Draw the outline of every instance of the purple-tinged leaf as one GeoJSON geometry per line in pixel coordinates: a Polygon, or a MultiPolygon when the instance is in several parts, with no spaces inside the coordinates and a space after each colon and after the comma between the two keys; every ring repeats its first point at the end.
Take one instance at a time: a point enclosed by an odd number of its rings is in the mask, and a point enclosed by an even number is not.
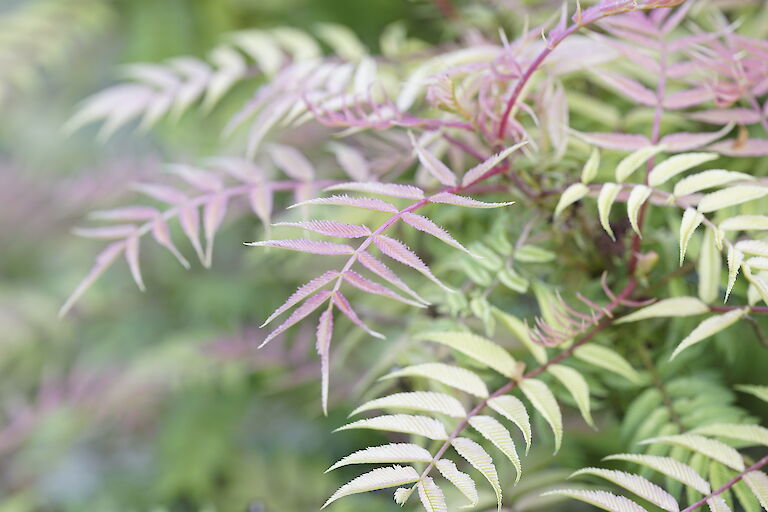
{"type": "Polygon", "coordinates": [[[355,225],[326,220],[313,220],[304,222],[284,222],[273,224],[276,226],[293,227],[322,234],[327,236],[345,238],[358,238],[370,236],[371,232],[368,227],[360,225],[355,225]]]}
{"type": "Polygon", "coordinates": [[[768,139],[751,138],[744,141],[740,141],[736,139],[730,139],[718,142],[709,146],[707,149],[714,151],[727,156],[746,157],[759,157],[768,155],[768,139]]]}
{"type": "Polygon", "coordinates": [[[205,267],[210,267],[212,262],[212,254],[215,235],[222,222],[227,210],[228,198],[223,195],[215,195],[209,202],[205,204],[203,211],[203,226],[206,240],[206,244],[204,264],[205,267]]]}
{"type": "Polygon", "coordinates": [[[371,174],[369,164],[361,152],[347,145],[336,143],[332,143],[329,147],[334,154],[339,164],[350,178],[357,181],[365,181],[371,178],[371,174]]]}
{"type": "Polygon", "coordinates": [[[657,102],[656,94],[654,92],[635,80],[618,74],[601,71],[592,71],[602,82],[620,94],[637,103],[648,106],[655,106],[657,102]]]}
{"type": "Polygon", "coordinates": [[[675,110],[683,109],[698,105],[713,100],[715,97],[714,92],[709,89],[700,88],[696,88],[668,94],[665,98],[663,104],[665,108],[675,110]]]}
{"type": "Polygon", "coordinates": [[[336,191],[343,190],[384,195],[415,200],[419,200],[425,198],[424,193],[420,188],[410,185],[390,183],[368,182],[350,182],[330,186],[324,189],[326,191],[336,191]]]}
{"type": "Polygon", "coordinates": [[[319,320],[316,332],[316,348],[320,358],[321,366],[322,405],[324,414],[327,415],[327,407],[329,392],[330,354],[330,347],[333,330],[333,310],[329,308],[321,314],[319,320]]]}
{"type": "Polygon", "coordinates": [[[289,146],[275,144],[269,147],[270,156],[277,166],[287,175],[295,179],[303,181],[309,181],[313,180],[315,173],[314,168],[304,155],[296,149],[289,146]]]}
{"type": "Polygon", "coordinates": [[[370,280],[363,276],[351,270],[347,270],[343,276],[348,283],[365,292],[385,296],[412,306],[421,308],[425,307],[424,305],[401,296],[380,284],[370,280]]]}
{"type": "Polygon", "coordinates": [[[744,124],[752,124],[760,122],[762,117],[760,112],[744,108],[733,108],[731,109],[718,109],[708,110],[691,113],[688,117],[694,120],[706,123],[724,125],[731,123],[744,124]]]}
{"type": "Polygon", "coordinates": [[[249,193],[248,197],[250,205],[252,209],[268,231],[271,224],[271,217],[273,206],[273,192],[268,186],[261,184],[256,184],[249,193]]]}
{"type": "Polygon", "coordinates": [[[178,250],[173,243],[167,223],[161,218],[159,218],[152,223],[152,235],[156,242],[170,251],[173,255],[185,269],[190,269],[190,264],[178,250]]]}
{"type": "Polygon", "coordinates": [[[377,338],[383,339],[385,338],[382,334],[372,330],[363,322],[352,308],[348,301],[340,291],[336,291],[333,295],[333,302],[345,316],[346,316],[357,326],[362,329],[370,335],[377,338]]]}
{"type": "Polygon", "coordinates": [[[362,197],[362,198],[351,197],[346,195],[335,195],[325,198],[317,198],[295,204],[289,207],[290,208],[306,205],[324,205],[347,206],[360,208],[391,213],[397,213],[399,210],[393,205],[387,202],[378,199],[362,197]]]}
{"type": "Polygon", "coordinates": [[[617,150],[634,151],[652,145],[650,139],[642,135],[617,133],[583,132],[573,132],[587,142],[600,148],[617,150]]]}
{"type": "Polygon", "coordinates": [[[512,153],[528,143],[528,141],[523,141],[508,148],[494,155],[466,172],[462,179],[462,186],[466,187],[476,181],[489,171],[498,165],[512,153]]]}
{"type": "Polygon", "coordinates": [[[277,317],[310,295],[329,283],[339,275],[339,272],[335,270],[330,270],[306,283],[300,287],[278,308],[267,319],[260,327],[264,327],[277,317]]]}
{"type": "Polygon", "coordinates": [[[366,251],[360,251],[357,256],[358,261],[369,270],[386,281],[403,291],[409,294],[417,300],[426,305],[431,303],[422,298],[404,282],[385,264],[366,251]]]}
{"type": "Polygon", "coordinates": [[[470,255],[474,256],[470,251],[457,241],[444,229],[436,224],[428,218],[417,214],[406,212],[401,215],[402,220],[413,227],[421,231],[431,235],[439,239],[449,245],[465,252],[470,255]]]}
{"type": "Polygon", "coordinates": [[[403,243],[398,240],[382,235],[378,235],[372,240],[382,253],[397,261],[418,271],[447,291],[453,291],[446,286],[435,277],[427,265],[403,243]]]}
{"type": "Polygon", "coordinates": [[[187,196],[175,188],[163,185],[139,183],[134,185],[133,188],[137,191],[161,202],[172,204],[178,204],[186,202],[188,200],[187,196]]]}
{"type": "Polygon", "coordinates": [[[514,204],[514,202],[510,202],[488,203],[475,200],[475,199],[446,192],[442,192],[431,196],[428,198],[430,202],[435,203],[451,204],[463,207],[478,208],[498,208],[514,204]]]}
{"type": "Polygon", "coordinates": [[[667,68],[666,73],[668,78],[675,79],[681,79],[692,75],[700,70],[701,64],[698,62],[690,60],[685,60],[669,64],[667,68]]]}
{"type": "Polygon", "coordinates": [[[141,291],[145,291],[145,287],[140,270],[139,257],[139,236],[133,236],[126,239],[125,256],[127,262],[132,276],[137,285],[141,291]]]}
{"type": "Polygon", "coordinates": [[[200,261],[203,262],[205,258],[203,252],[199,237],[199,225],[200,223],[198,209],[196,206],[185,206],[180,208],[179,213],[179,221],[183,231],[191,243],[200,261]]]}
{"type": "Polygon", "coordinates": [[[96,220],[109,221],[121,221],[125,222],[138,221],[146,221],[155,218],[160,213],[155,208],[143,206],[132,206],[107,210],[96,211],[89,213],[89,218],[96,220]]]}
{"type": "Polygon", "coordinates": [[[76,228],[72,231],[75,235],[87,238],[106,239],[123,239],[135,233],[137,229],[135,225],[130,224],[126,225],[118,225],[89,228],[76,228]]]}
{"type": "Polygon", "coordinates": [[[168,166],[168,171],[180,177],[190,185],[202,191],[214,191],[221,190],[223,186],[222,180],[217,176],[211,172],[186,165],[176,164],[168,166]]]}
{"type": "Polygon", "coordinates": [[[323,241],[315,241],[303,239],[296,240],[270,240],[258,242],[245,243],[245,245],[252,246],[274,247],[280,248],[313,254],[328,255],[348,255],[354,253],[354,249],[350,245],[332,243],[323,241]]]}
{"type": "Polygon", "coordinates": [[[94,282],[115,260],[125,249],[126,241],[118,241],[107,246],[95,257],[95,264],[83,280],[79,283],[77,287],[64,303],[59,312],[60,317],[65,315],[82,295],[94,282]]]}
{"type": "Polygon", "coordinates": [[[250,183],[262,180],[267,176],[263,169],[262,169],[252,162],[242,158],[230,157],[216,157],[206,160],[210,166],[221,170],[238,181],[245,183],[250,183]]]}
{"type": "Polygon", "coordinates": [[[457,181],[455,174],[439,159],[431,152],[427,149],[422,147],[418,142],[413,135],[409,133],[413,145],[416,151],[417,156],[421,164],[428,170],[431,175],[444,185],[449,186],[455,186],[457,181]]]}
{"type": "Polygon", "coordinates": [[[711,143],[721,138],[725,135],[733,128],[733,124],[731,122],[719,131],[712,133],[689,133],[685,132],[666,135],[661,139],[660,144],[665,146],[665,151],[673,153],[676,152],[684,152],[692,150],[711,143]]]}
{"type": "Polygon", "coordinates": [[[310,297],[302,304],[278,327],[269,334],[259,346],[260,348],[267,344],[280,334],[306,317],[322,305],[331,295],[331,290],[323,290],[310,297]]]}

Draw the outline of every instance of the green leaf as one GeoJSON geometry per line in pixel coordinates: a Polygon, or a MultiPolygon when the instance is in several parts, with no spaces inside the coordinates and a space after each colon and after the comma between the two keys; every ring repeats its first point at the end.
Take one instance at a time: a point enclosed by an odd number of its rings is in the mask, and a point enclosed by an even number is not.
{"type": "Polygon", "coordinates": [[[516,317],[497,308],[492,308],[493,313],[500,322],[503,325],[518,339],[533,356],[535,360],[541,364],[545,363],[547,359],[546,349],[532,340],[527,326],[521,320],[516,317]]]}
{"type": "Polygon", "coordinates": [[[562,194],[556,207],[554,215],[557,218],[567,207],[580,200],[587,195],[589,188],[583,183],[574,183],[567,188],[562,194]]]}
{"type": "Polygon", "coordinates": [[[555,454],[559,449],[561,444],[563,432],[562,417],[560,409],[552,393],[546,384],[536,379],[526,379],[521,381],[519,385],[521,389],[536,410],[538,410],[550,426],[553,432],[555,439],[555,454]]]}
{"type": "Polygon", "coordinates": [[[630,154],[620,161],[616,169],[616,182],[623,182],[643,164],[660,152],[663,151],[664,147],[660,145],[655,146],[650,146],[637,150],[630,154]]]}
{"type": "Polygon", "coordinates": [[[617,374],[636,384],[641,383],[641,377],[625,358],[611,349],[601,345],[591,344],[586,344],[577,348],[574,352],[574,356],[578,359],[595,366],[617,374]]]}
{"type": "Polygon", "coordinates": [[[487,405],[493,410],[515,424],[519,428],[522,433],[526,443],[526,454],[529,450],[531,445],[532,433],[529,416],[524,404],[517,398],[511,395],[501,395],[503,396],[494,397],[488,400],[487,405]]]}
{"type": "Polygon", "coordinates": [[[694,297],[675,297],[673,298],[663,299],[650,305],[635,311],[617,320],[615,324],[634,322],[650,318],[667,317],[683,317],[697,315],[709,312],[709,307],[699,299],[694,297]]]}
{"type": "Polygon", "coordinates": [[[581,178],[582,183],[587,184],[591,182],[597,175],[598,170],[600,165],[600,154],[598,148],[593,148],[587,161],[582,169],[581,178]]]}
{"type": "Polygon", "coordinates": [[[656,187],[664,183],[674,176],[701,164],[715,159],[720,156],[716,153],[685,153],[672,156],[654,167],[649,174],[648,179],[648,184],[652,187],[656,187]]]}
{"type": "Polygon", "coordinates": [[[570,393],[573,397],[584,419],[590,426],[595,427],[591,414],[589,388],[587,383],[583,376],[576,370],[568,366],[553,364],[548,367],[547,371],[556,377],[570,393]]]}
{"type": "Polygon", "coordinates": [[[516,378],[520,376],[521,370],[517,362],[506,350],[496,343],[471,333],[465,332],[426,332],[416,336],[417,339],[440,343],[460,352],[469,357],[509,378],[516,378]]]}
{"type": "Polygon", "coordinates": [[[679,353],[693,345],[723,330],[732,325],[745,316],[749,310],[748,308],[742,308],[727,312],[727,313],[710,317],[700,323],[675,349],[670,359],[674,359],[679,353]]]}
{"type": "Polygon", "coordinates": [[[609,222],[609,217],[611,208],[618,194],[621,189],[620,185],[613,183],[607,183],[603,185],[598,196],[598,210],[600,223],[611,239],[615,240],[615,237],[609,222]]]}

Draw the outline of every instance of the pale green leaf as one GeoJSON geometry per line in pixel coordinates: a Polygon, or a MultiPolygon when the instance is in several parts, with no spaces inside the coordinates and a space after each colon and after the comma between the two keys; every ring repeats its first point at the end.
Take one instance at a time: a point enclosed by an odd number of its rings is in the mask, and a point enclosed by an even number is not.
{"type": "Polygon", "coordinates": [[[713,496],[713,497],[706,500],[708,506],[711,512],[732,512],[725,501],[721,496],[713,496]]]}
{"type": "Polygon", "coordinates": [[[768,446],[768,429],[758,425],[740,424],[712,424],[696,428],[691,432],[696,434],[722,437],[746,442],[752,445],[759,445],[768,446]]]}
{"type": "Polygon", "coordinates": [[[500,485],[497,472],[490,455],[477,443],[467,438],[459,437],[451,441],[451,443],[455,450],[465,459],[478,471],[482,474],[491,485],[497,497],[498,510],[501,510],[502,491],[500,485]]]}
{"type": "Polygon", "coordinates": [[[744,263],[748,266],[753,270],[764,271],[768,271],[768,257],[751,257],[744,263]]]}
{"type": "Polygon", "coordinates": [[[484,437],[493,443],[513,464],[517,472],[515,483],[518,482],[522,474],[522,467],[515,447],[508,430],[499,422],[493,417],[482,415],[477,415],[469,419],[469,424],[484,437]]]}
{"type": "Polygon", "coordinates": [[[676,197],[679,197],[691,194],[707,189],[716,187],[737,181],[746,180],[754,180],[753,176],[747,174],[719,169],[714,169],[701,172],[687,177],[679,181],[675,186],[673,192],[676,197]]]}
{"type": "Polygon", "coordinates": [[[757,498],[764,510],[768,511],[768,475],[760,471],[751,471],[744,475],[744,480],[757,498]]]}
{"type": "Polygon", "coordinates": [[[503,396],[494,397],[488,400],[487,405],[493,410],[515,424],[520,430],[526,442],[526,454],[529,450],[531,445],[532,433],[529,415],[523,403],[517,398],[511,395],[501,395],[503,396]]]}
{"type": "Polygon", "coordinates": [[[693,434],[683,434],[653,438],[642,441],[641,444],[669,444],[681,446],[690,450],[700,453],[705,456],[737,471],[743,471],[745,466],[742,458],[738,451],[722,442],[693,434]]]}
{"type": "Polygon", "coordinates": [[[714,233],[710,230],[706,230],[704,236],[697,266],[698,278],[698,296],[706,303],[713,303],[717,298],[719,290],[722,265],[722,259],[719,251],[717,247],[714,233]]]}
{"type": "Polygon", "coordinates": [[[469,475],[458,470],[454,462],[448,459],[441,459],[437,461],[436,466],[442,476],[450,482],[468,499],[470,503],[462,508],[476,507],[479,501],[479,498],[475,483],[469,475]]]}
{"type": "Polygon", "coordinates": [[[407,376],[416,377],[423,377],[434,380],[441,383],[479,397],[484,398],[488,396],[488,391],[484,382],[474,373],[466,369],[441,363],[425,363],[407,367],[393,372],[381,378],[386,379],[398,378],[407,376]]]}
{"type": "Polygon", "coordinates": [[[656,187],[664,183],[673,177],[694,167],[715,159],[720,156],[716,153],[685,153],[672,156],[654,167],[651,171],[648,177],[648,182],[651,187],[656,187]]]}
{"type": "Polygon", "coordinates": [[[527,326],[518,318],[495,307],[491,310],[496,317],[525,347],[533,356],[536,361],[542,364],[547,361],[546,349],[532,340],[527,326]]]}
{"type": "Polygon", "coordinates": [[[431,462],[432,458],[431,454],[426,450],[418,445],[407,443],[392,443],[392,444],[370,447],[353,453],[343,458],[331,466],[326,472],[328,472],[340,467],[353,464],[376,463],[431,462]]]}
{"type": "Polygon", "coordinates": [[[768,257],[768,242],[764,241],[756,240],[742,240],[735,244],[736,249],[746,254],[755,255],[761,257],[768,257]]]}
{"type": "Polygon", "coordinates": [[[682,265],[684,260],[688,244],[692,235],[704,219],[703,215],[697,211],[691,208],[687,208],[684,213],[681,221],[680,230],[680,265],[682,265]]]}
{"type": "Polygon", "coordinates": [[[691,487],[700,493],[706,495],[710,493],[711,489],[709,484],[706,480],[702,478],[698,472],[688,465],[671,458],[651,455],[631,454],[617,454],[606,457],[604,460],[621,460],[638,464],[652,469],[684,484],[691,487]]]}
{"type": "Polygon", "coordinates": [[[346,26],[332,23],[321,23],[316,26],[315,30],[320,38],[332,48],[334,54],[348,61],[357,61],[366,55],[366,48],[353,31],[346,26]]]}
{"type": "Polygon", "coordinates": [[[448,510],[444,495],[439,486],[437,486],[432,478],[425,476],[417,485],[420,499],[426,512],[448,512],[448,510]]]}
{"type": "Polygon", "coordinates": [[[648,512],[644,508],[630,500],[622,496],[618,496],[606,491],[571,489],[547,491],[541,496],[550,496],[554,495],[563,496],[582,501],[609,512],[648,512]]]}
{"type": "Polygon", "coordinates": [[[574,183],[567,188],[562,194],[556,207],[554,216],[557,217],[569,206],[585,197],[589,190],[587,186],[583,183],[574,183]]]}
{"type": "Polygon", "coordinates": [[[725,231],[737,231],[760,230],[768,230],[768,216],[764,215],[741,215],[729,218],[720,223],[719,228],[725,231]]]}
{"type": "Polygon", "coordinates": [[[675,349],[670,359],[675,358],[679,353],[693,345],[723,330],[737,322],[748,313],[748,308],[742,308],[733,310],[723,314],[710,317],[701,322],[675,349]]]}
{"type": "Polygon", "coordinates": [[[397,393],[372,400],[362,405],[353,411],[350,416],[365,411],[373,409],[402,409],[444,414],[451,417],[462,418],[466,416],[466,412],[464,408],[456,398],[442,393],[432,392],[417,391],[415,392],[407,392],[397,393]]]}
{"type": "Polygon", "coordinates": [[[588,384],[580,372],[568,366],[553,364],[548,367],[547,371],[556,377],[570,393],[573,397],[584,419],[590,426],[594,427],[594,423],[591,415],[590,406],[590,397],[588,384]]]}
{"type": "Polygon", "coordinates": [[[510,378],[517,378],[520,374],[520,369],[518,364],[506,350],[499,345],[482,337],[466,332],[427,332],[418,335],[417,339],[430,341],[442,344],[458,351],[484,365],[510,378]]]}
{"type": "Polygon", "coordinates": [[[423,436],[435,440],[446,440],[448,437],[444,425],[439,421],[430,417],[401,414],[385,415],[356,421],[338,428],[334,431],[339,431],[355,429],[369,429],[403,433],[423,436]]]}
{"type": "Polygon", "coordinates": [[[596,176],[600,165],[600,154],[598,148],[593,148],[587,161],[582,169],[581,178],[582,183],[587,184],[591,182],[596,176]]]}
{"type": "Polygon", "coordinates": [[[626,472],[596,468],[584,468],[573,473],[570,477],[586,474],[593,475],[607,480],[633,493],[667,511],[672,512],[679,512],[679,506],[675,498],[663,489],[643,477],[626,472]]]}
{"type": "Polygon", "coordinates": [[[333,502],[343,497],[355,494],[393,487],[415,482],[419,480],[419,474],[410,466],[397,466],[377,468],[356,478],[339,488],[327,501],[322,508],[326,507],[333,502]]]}
{"type": "Polygon", "coordinates": [[[696,297],[675,297],[673,298],[663,299],[633,312],[619,319],[615,323],[617,324],[640,321],[650,318],[667,317],[683,317],[697,315],[709,312],[708,306],[696,297]]]}
{"type": "Polygon", "coordinates": [[[660,145],[655,146],[649,146],[635,151],[627,156],[618,163],[616,170],[616,180],[619,182],[623,182],[643,164],[660,152],[663,151],[664,147],[660,145]]]}
{"type": "Polygon", "coordinates": [[[736,389],[743,392],[748,393],[768,403],[768,386],[750,385],[737,385],[736,389]]]}
{"type": "Polygon", "coordinates": [[[735,284],[739,270],[744,260],[744,254],[733,246],[729,246],[727,254],[728,276],[728,280],[725,295],[725,300],[726,302],[735,284]]]}
{"type": "Polygon", "coordinates": [[[638,223],[638,217],[641,207],[645,203],[652,193],[651,189],[642,185],[640,185],[633,188],[627,201],[627,211],[630,222],[633,229],[640,237],[641,235],[638,223]]]}
{"type": "Polygon", "coordinates": [[[536,379],[525,379],[519,383],[520,388],[536,410],[538,410],[550,426],[553,432],[555,439],[555,454],[559,449],[561,444],[563,432],[562,417],[560,409],[552,393],[546,384],[536,379]]]}
{"type": "Polygon", "coordinates": [[[515,250],[514,257],[516,261],[527,263],[545,263],[553,261],[557,258],[556,254],[551,251],[529,244],[527,244],[515,250]]]}
{"type": "Polygon", "coordinates": [[[613,183],[605,183],[601,189],[597,199],[599,218],[601,225],[611,238],[615,240],[613,232],[609,222],[609,217],[611,208],[621,188],[620,185],[613,183]]]}
{"type": "Polygon", "coordinates": [[[576,358],[595,366],[617,374],[636,384],[641,381],[641,377],[625,358],[611,349],[602,345],[590,344],[586,344],[577,348],[573,353],[576,358]]]}
{"type": "Polygon", "coordinates": [[[712,212],[761,198],[768,195],[768,187],[764,186],[750,185],[737,185],[705,195],[698,204],[698,210],[703,213],[712,212]]]}

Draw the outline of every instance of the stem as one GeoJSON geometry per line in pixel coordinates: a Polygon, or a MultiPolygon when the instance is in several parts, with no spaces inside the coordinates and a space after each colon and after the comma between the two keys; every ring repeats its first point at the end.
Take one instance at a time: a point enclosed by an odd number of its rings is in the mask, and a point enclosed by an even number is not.
{"type": "Polygon", "coordinates": [[[743,479],[744,476],[749,473],[760,469],[768,464],[768,456],[765,456],[754,464],[743,471],[731,479],[718,489],[684,509],[680,512],[690,512],[706,504],[708,500],[721,494],[743,479]]]}

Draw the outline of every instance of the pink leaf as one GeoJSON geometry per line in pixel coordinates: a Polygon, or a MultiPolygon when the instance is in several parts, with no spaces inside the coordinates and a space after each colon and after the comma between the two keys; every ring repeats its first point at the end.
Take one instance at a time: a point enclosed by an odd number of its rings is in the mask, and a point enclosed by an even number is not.
{"type": "Polygon", "coordinates": [[[432,153],[428,150],[420,146],[412,134],[409,133],[413,145],[415,149],[420,162],[430,173],[435,178],[444,185],[449,186],[456,186],[456,175],[441,161],[432,153]]]}
{"type": "Polygon", "coordinates": [[[420,188],[410,185],[390,183],[368,182],[350,182],[330,186],[323,190],[328,191],[334,191],[343,190],[384,195],[395,197],[417,200],[424,198],[424,193],[420,188]]]}
{"type": "Polygon", "coordinates": [[[223,184],[220,178],[211,172],[185,165],[176,164],[168,166],[168,171],[179,176],[190,185],[202,191],[216,191],[223,188],[223,184]]]}
{"type": "Polygon", "coordinates": [[[185,234],[190,241],[200,261],[204,262],[204,256],[199,238],[199,215],[197,206],[187,206],[181,207],[179,211],[179,222],[185,234]]]}
{"type": "Polygon", "coordinates": [[[178,250],[173,243],[170,234],[168,226],[164,220],[159,217],[152,225],[152,234],[157,243],[168,249],[184,268],[188,269],[190,268],[190,264],[178,250]]]}
{"type": "Polygon", "coordinates": [[[294,227],[322,234],[327,236],[345,238],[357,238],[369,236],[372,233],[368,227],[360,225],[355,225],[326,220],[313,220],[304,222],[285,222],[273,224],[277,226],[294,227]]]}
{"type": "Polygon", "coordinates": [[[327,407],[329,391],[330,355],[330,347],[333,329],[333,314],[330,308],[321,314],[319,320],[316,333],[316,348],[320,358],[321,366],[322,405],[324,414],[327,415],[327,407]]]}
{"type": "Polygon", "coordinates": [[[273,194],[270,188],[262,184],[258,184],[253,187],[248,196],[249,202],[252,209],[263,224],[268,230],[271,223],[271,216],[273,205],[273,194]]]}
{"type": "Polygon", "coordinates": [[[366,251],[362,251],[358,253],[357,257],[361,264],[369,270],[383,279],[405,292],[409,294],[422,303],[428,305],[430,303],[422,298],[404,282],[385,264],[366,251]]]}
{"type": "Polygon", "coordinates": [[[667,152],[685,152],[711,143],[721,138],[733,128],[733,124],[730,123],[719,131],[712,133],[676,133],[665,136],[661,139],[660,144],[664,145],[667,152]]]}
{"type": "Polygon", "coordinates": [[[314,168],[302,153],[292,147],[283,145],[273,144],[269,149],[270,155],[277,166],[292,178],[303,181],[309,181],[313,180],[315,173],[314,168]]]}
{"type": "Polygon", "coordinates": [[[663,103],[665,108],[675,110],[688,108],[694,106],[713,100],[715,96],[711,90],[702,88],[697,88],[677,92],[670,94],[665,98],[663,103]]]}
{"type": "Polygon", "coordinates": [[[343,244],[338,244],[329,242],[301,239],[299,240],[272,240],[257,242],[246,243],[245,245],[254,246],[275,247],[280,248],[313,254],[328,255],[346,255],[351,254],[355,251],[351,246],[343,244]]]}
{"type": "Polygon", "coordinates": [[[372,330],[360,319],[347,300],[340,291],[336,291],[333,295],[333,299],[334,303],[344,315],[348,317],[354,324],[365,331],[372,336],[378,338],[382,339],[386,338],[382,334],[372,330]]]}
{"type": "Polygon", "coordinates": [[[126,239],[125,257],[134,280],[141,291],[145,291],[145,287],[143,281],[140,270],[139,259],[139,239],[136,235],[126,239]]]}
{"type": "Polygon", "coordinates": [[[370,280],[359,274],[351,270],[347,270],[343,276],[348,283],[365,292],[372,294],[376,294],[388,297],[415,307],[424,307],[424,305],[408,299],[392,291],[380,284],[370,280]]]}
{"type": "Polygon", "coordinates": [[[606,85],[635,102],[648,106],[655,106],[657,102],[656,94],[637,81],[621,75],[602,71],[593,71],[606,85]]]}
{"type": "Polygon", "coordinates": [[[323,205],[348,206],[391,213],[397,213],[399,210],[393,205],[384,201],[372,198],[358,198],[345,195],[336,195],[325,198],[317,198],[292,205],[288,208],[293,208],[304,205],[312,205],[316,204],[323,205]]]}
{"type": "Polygon", "coordinates": [[[278,308],[270,316],[260,327],[264,327],[275,318],[305,298],[329,283],[339,275],[339,271],[334,270],[326,272],[320,276],[311,280],[300,287],[278,308]]]}
{"type": "Polygon", "coordinates": [[[89,218],[97,220],[114,221],[144,221],[152,219],[160,213],[154,208],[142,206],[131,206],[129,207],[119,208],[99,211],[95,211],[89,214],[89,218]]]}
{"type": "Polygon", "coordinates": [[[353,180],[364,181],[370,178],[370,169],[367,161],[361,152],[349,146],[338,143],[334,143],[329,146],[334,154],[339,164],[342,168],[353,180]]]}
{"type": "Polygon", "coordinates": [[[397,261],[418,271],[447,291],[453,291],[435,277],[427,265],[403,243],[399,241],[383,235],[378,235],[373,239],[374,243],[384,254],[397,261]]]}
{"type": "Polygon", "coordinates": [[[119,241],[111,244],[104,248],[95,258],[95,264],[89,272],[65,302],[59,312],[59,316],[65,315],[82,295],[93,283],[115,260],[124,250],[126,245],[125,241],[119,241]]]}
{"type": "Polygon", "coordinates": [[[651,141],[646,136],[633,134],[613,133],[587,132],[589,133],[575,132],[578,136],[587,142],[601,148],[628,151],[634,151],[641,148],[646,147],[651,145],[651,141]]]}
{"type": "Polygon", "coordinates": [[[445,230],[433,222],[428,218],[417,214],[405,212],[401,216],[402,220],[413,227],[419,230],[435,237],[447,244],[463,251],[470,255],[473,254],[457,241],[445,230]]]}
{"type": "Polygon", "coordinates": [[[175,188],[163,185],[138,183],[132,187],[139,192],[149,196],[159,201],[171,204],[177,204],[182,203],[188,200],[187,196],[175,188]]]}
{"type": "Polygon", "coordinates": [[[433,203],[438,203],[451,204],[464,207],[477,208],[498,208],[514,204],[514,202],[488,203],[475,200],[475,199],[446,192],[441,192],[429,197],[429,201],[433,203]]]}
{"type": "Polygon", "coordinates": [[[724,140],[716,143],[709,146],[708,149],[728,156],[751,157],[768,156],[768,139],[751,138],[744,141],[739,141],[735,139],[724,140]]]}
{"type": "Polygon", "coordinates": [[[73,234],[86,238],[109,239],[120,239],[125,238],[135,233],[137,229],[136,226],[131,224],[132,225],[118,225],[90,228],[76,228],[73,230],[73,234]]]}
{"type": "Polygon", "coordinates": [[[215,235],[226,213],[228,200],[227,196],[221,195],[216,195],[204,206],[203,215],[203,225],[206,241],[206,246],[204,264],[205,267],[210,267],[212,262],[212,254],[215,235]]]}
{"type": "Polygon", "coordinates": [[[270,333],[259,346],[260,348],[267,344],[280,334],[306,317],[322,305],[331,295],[331,290],[323,290],[310,297],[287,318],[284,323],[270,333]]]}
{"type": "Polygon", "coordinates": [[[478,180],[485,174],[498,165],[512,153],[521,147],[527,144],[528,141],[523,141],[504,150],[494,155],[466,172],[462,180],[462,186],[466,187],[478,180]]]}
{"type": "Polygon", "coordinates": [[[731,109],[718,109],[708,110],[691,113],[689,117],[694,120],[707,123],[724,125],[729,123],[748,124],[753,124],[761,121],[762,115],[758,112],[744,108],[733,108],[731,109]]]}

